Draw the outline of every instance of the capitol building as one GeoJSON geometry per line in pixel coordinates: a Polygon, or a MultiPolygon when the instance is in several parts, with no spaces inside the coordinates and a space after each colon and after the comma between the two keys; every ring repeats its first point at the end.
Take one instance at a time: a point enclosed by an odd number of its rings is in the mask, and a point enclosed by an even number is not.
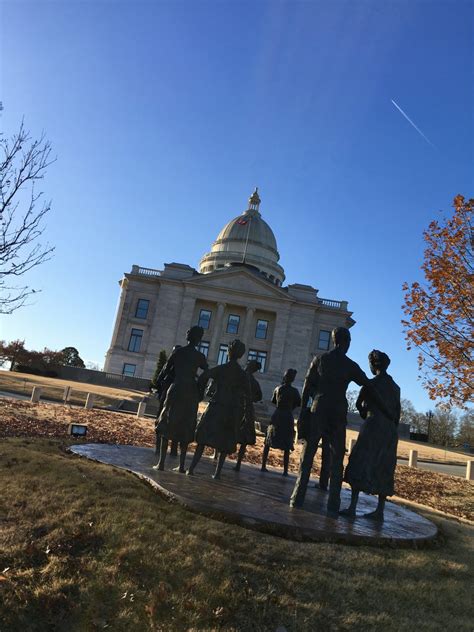
{"type": "Polygon", "coordinates": [[[186,332],[192,325],[199,325],[205,330],[200,349],[207,356],[210,367],[227,362],[227,344],[236,337],[246,344],[245,360],[256,359],[262,364],[261,373],[256,375],[266,399],[270,399],[273,390],[288,367],[298,370],[295,386],[301,387],[310,362],[314,356],[330,349],[330,331],[337,326],[351,327],[354,323],[346,301],[320,298],[315,287],[296,283],[285,286],[285,276],[273,231],[260,214],[260,199],[257,188],[249,199],[248,208],[241,214],[229,221],[219,233],[209,252],[202,257],[198,270],[188,264],[167,262],[161,270],[133,265],[120,282],[121,293],[110,347],[106,355],[104,371],[145,378],[152,378],[160,351],[164,349],[169,354],[173,346],[186,344],[186,332]]]}

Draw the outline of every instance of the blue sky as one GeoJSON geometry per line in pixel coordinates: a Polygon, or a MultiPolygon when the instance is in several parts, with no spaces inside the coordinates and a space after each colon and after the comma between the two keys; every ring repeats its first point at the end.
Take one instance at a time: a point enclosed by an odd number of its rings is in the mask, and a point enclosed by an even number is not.
{"type": "Polygon", "coordinates": [[[224,224],[243,210],[255,184],[261,189],[261,212],[275,232],[287,282],[314,284],[322,297],[348,300],[356,318],[350,355],[367,369],[367,353],[375,346],[392,357],[391,374],[421,411],[431,405],[417,378],[416,354],[406,352],[401,326],[402,282],[419,279],[423,250],[422,231],[441,210],[449,211],[455,193],[473,196],[473,3],[456,1],[244,2],[114,2],[46,2],[4,1],[1,5],[1,127],[7,134],[15,130],[22,117],[35,135],[45,130],[58,158],[44,180],[43,189],[53,204],[44,236],[56,246],[55,259],[28,274],[28,283],[42,290],[33,304],[1,320],[0,337],[5,339],[24,338],[28,348],[76,346],[86,360],[102,362],[109,343],[118,296],[118,280],[134,263],[160,269],[164,262],[177,261],[196,266],[224,224]],[[430,145],[391,103],[393,98],[435,146],[430,145]]]}

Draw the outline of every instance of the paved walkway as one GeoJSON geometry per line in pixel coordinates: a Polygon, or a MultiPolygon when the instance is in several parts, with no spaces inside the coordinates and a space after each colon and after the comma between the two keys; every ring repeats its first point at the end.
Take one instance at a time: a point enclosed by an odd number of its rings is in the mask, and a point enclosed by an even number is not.
{"type": "MultiPolygon", "coordinates": [[[[168,457],[165,471],[160,473],[151,468],[157,461],[153,449],[130,446],[120,446],[104,444],[77,444],[70,448],[75,454],[131,471],[147,481],[162,495],[178,502],[190,510],[218,519],[229,521],[262,531],[296,540],[306,540],[411,546],[434,539],[438,530],[432,522],[401,506],[387,502],[384,524],[378,524],[360,515],[375,510],[376,498],[361,494],[358,516],[354,521],[343,518],[334,519],[326,516],[327,493],[310,486],[303,509],[291,509],[288,503],[295,480],[294,476],[284,477],[277,471],[262,472],[255,466],[243,464],[240,474],[234,471],[230,462],[225,464],[220,480],[213,480],[211,476],[216,462],[204,456],[191,477],[172,471],[177,464],[177,458],[168,457]]],[[[350,490],[342,489],[342,507],[349,504],[350,490]]]]}

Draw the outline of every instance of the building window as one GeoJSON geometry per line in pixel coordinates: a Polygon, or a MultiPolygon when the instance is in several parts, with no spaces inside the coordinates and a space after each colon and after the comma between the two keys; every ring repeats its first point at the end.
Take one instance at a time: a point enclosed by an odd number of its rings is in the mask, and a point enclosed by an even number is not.
{"type": "Polygon", "coordinates": [[[329,349],[331,333],[330,331],[322,330],[320,330],[319,335],[318,345],[318,349],[323,350],[327,350],[329,349]]]}
{"type": "Polygon", "coordinates": [[[135,376],[136,366],[135,364],[125,363],[124,362],[122,373],[122,375],[130,377],[134,377],[135,376]]]}
{"type": "Polygon", "coordinates": [[[226,344],[221,344],[219,348],[218,358],[217,360],[217,364],[220,365],[224,364],[228,362],[228,345],[226,344]]]}
{"type": "Polygon", "coordinates": [[[199,317],[198,326],[202,327],[205,330],[209,329],[211,317],[212,312],[208,310],[202,309],[201,308],[199,317]]]}
{"type": "Polygon", "coordinates": [[[230,316],[229,314],[226,332],[232,334],[237,334],[238,332],[240,321],[240,316],[231,314],[230,316]]]}
{"type": "Polygon", "coordinates": [[[265,372],[267,356],[267,352],[254,350],[250,349],[248,353],[248,356],[247,360],[249,361],[254,360],[258,361],[261,365],[259,372],[263,373],[264,372],[265,372]]]}
{"type": "Polygon", "coordinates": [[[143,334],[143,330],[137,329],[133,329],[132,328],[128,347],[128,351],[139,352],[140,350],[143,334]]]}
{"type": "Polygon", "coordinates": [[[257,320],[257,324],[256,328],[255,337],[258,339],[266,339],[267,337],[268,325],[268,321],[266,320],[257,320]]]}
{"type": "Polygon", "coordinates": [[[206,358],[208,357],[209,347],[209,342],[203,341],[201,341],[197,348],[206,358]]]}
{"type": "Polygon", "coordinates": [[[146,319],[147,317],[149,306],[150,301],[146,299],[138,299],[136,308],[135,317],[138,318],[142,319],[146,319]]]}

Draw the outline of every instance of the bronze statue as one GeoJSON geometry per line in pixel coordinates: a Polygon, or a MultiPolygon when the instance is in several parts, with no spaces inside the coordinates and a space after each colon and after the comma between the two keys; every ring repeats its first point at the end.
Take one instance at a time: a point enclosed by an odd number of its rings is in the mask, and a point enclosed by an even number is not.
{"type": "Polygon", "coordinates": [[[288,369],[285,373],[283,379],[282,384],[275,389],[272,398],[272,402],[276,405],[276,409],[272,415],[270,424],[267,429],[267,433],[263,451],[261,471],[267,471],[266,464],[270,448],[283,450],[284,454],[284,460],[283,475],[288,477],[288,471],[290,451],[294,450],[294,423],[293,410],[301,405],[301,399],[298,390],[292,384],[296,376],[297,371],[293,369],[288,369]]]}
{"type": "MultiPolygon", "coordinates": [[[[321,452],[321,466],[319,479],[314,486],[322,491],[327,491],[330,474],[331,454],[329,440],[325,433],[323,434],[321,440],[322,449],[321,452]]],[[[308,438],[309,428],[311,421],[311,410],[308,406],[302,409],[298,421],[298,440],[303,440],[308,438]]],[[[311,401],[314,393],[310,395],[311,401]]]]}
{"type": "Polygon", "coordinates": [[[162,371],[173,374],[173,381],[167,392],[163,407],[156,428],[157,435],[161,436],[160,453],[160,459],[154,469],[163,470],[165,462],[169,440],[179,442],[180,458],[179,467],[175,469],[183,474],[188,444],[193,441],[199,402],[202,398],[202,393],[199,389],[196,376],[198,369],[207,370],[208,366],[205,356],[195,349],[203,337],[203,328],[194,325],[187,333],[188,344],[175,350],[171,355],[162,371]]]}
{"type": "Polygon", "coordinates": [[[250,416],[251,393],[248,376],[237,362],[245,352],[245,346],[238,338],[230,343],[228,349],[228,362],[208,370],[199,377],[199,386],[203,393],[209,379],[213,378],[213,388],[210,400],[207,407],[197,425],[195,437],[197,445],[191,464],[187,473],[192,476],[195,468],[203,453],[205,446],[213,447],[219,455],[215,472],[212,478],[219,478],[226,456],[236,451],[239,429],[244,415],[250,416]]]}
{"type": "MultiPolygon", "coordinates": [[[[158,400],[158,407],[155,425],[156,443],[155,454],[159,454],[161,443],[161,436],[157,430],[159,423],[160,414],[163,408],[167,393],[169,388],[173,382],[174,378],[174,370],[172,365],[165,363],[158,376],[156,384],[156,393],[158,400]]],[[[171,441],[170,456],[177,456],[177,449],[178,445],[176,441],[171,441]]],[[[172,350],[173,354],[182,345],[175,345],[172,350]]]]}
{"type": "Polygon", "coordinates": [[[304,500],[314,458],[320,439],[324,435],[328,438],[331,454],[329,497],[327,507],[328,514],[334,517],[338,516],[340,505],[340,493],[342,482],[347,416],[347,401],[345,395],[349,383],[353,381],[362,386],[367,385],[369,381],[362,369],[346,355],[350,345],[350,333],[348,329],[340,327],[332,330],[333,349],[315,358],[312,362],[305,379],[302,397],[302,406],[298,425],[299,431],[308,415],[305,411],[309,397],[313,397],[309,422],[303,430],[303,447],[298,476],[290,503],[291,507],[302,507],[304,500]]]}
{"type": "Polygon", "coordinates": [[[348,508],[341,511],[341,515],[355,518],[359,492],[378,495],[378,504],[376,510],[363,516],[380,521],[384,520],[384,509],[386,497],[394,494],[394,475],[397,457],[398,427],[400,416],[400,388],[386,371],[391,361],[386,354],[374,349],[369,355],[369,366],[374,377],[369,383],[384,402],[388,415],[379,408],[370,391],[365,386],[361,390],[355,406],[364,420],[356,443],[349,457],[349,461],[344,474],[344,480],[350,484],[352,491],[351,502],[348,508]]]}
{"type": "Polygon", "coordinates": [[[237,461],[233,470],[240,471],[242,459],[244,457],[247,445],[255,445],[256,441],[255,420],[255,412],[253,404],[262,400],[262,392],[259,384],[253,374],[260,370],[262,364],[255,360],[250,360],[247,364],[245,371],[247,373],[250,384],[251,396],[251,401],[248,414],[243,416],[236,443],[240,444],[237,461]]]}

